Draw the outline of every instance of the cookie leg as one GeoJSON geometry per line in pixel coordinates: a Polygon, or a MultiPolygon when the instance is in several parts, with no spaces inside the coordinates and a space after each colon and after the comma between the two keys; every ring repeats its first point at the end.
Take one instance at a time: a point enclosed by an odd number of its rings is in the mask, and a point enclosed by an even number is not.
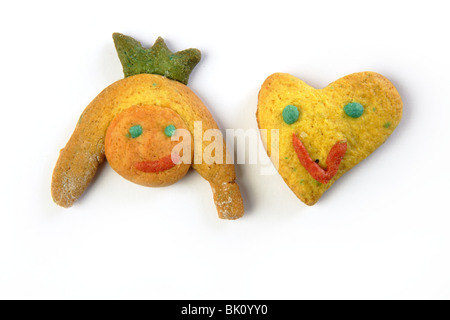
{"type": "Polygon", "coordinates": [[[53,172],[51,190],[52,196],[55,203],[66,208],[72,206],[75,201],[81,196],[90,184],[96,173],[98,168],[105,161],[105,139],[106,129],[117,111],[109,107],[110,103],[104,108],[104,103],[110,95],[106,89],[101,94],[94,99],[86,108],[82,114],[71,137],[66,145],[61,151],[53,172]]]}

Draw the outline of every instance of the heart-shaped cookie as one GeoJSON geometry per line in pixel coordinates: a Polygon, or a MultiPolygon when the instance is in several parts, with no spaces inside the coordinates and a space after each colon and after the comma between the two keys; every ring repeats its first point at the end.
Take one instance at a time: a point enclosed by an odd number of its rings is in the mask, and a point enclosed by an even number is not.
{"type": "Polygon", "coordinates": [[[267,78],[260,89],[257,113],[258,127],[266,130],[267,134],[261,134],[267,151],[273,162],[278,165],[278,171],[292,191],[307,205],[314,205],[325,191],[342,175],[368,156],[388,138],[400,121],[402,114],[402,99],[392,83],[384,77],[374,72],[362,72],[346,76],[332,83],[323,89],[315,89],[292,75],[283,73],[276,73],[267,78]],[[279,145],[273,146],[270,142],[279,140],[279,145]],[[271,135],[278,133],[278,139],[272,139],[271,135]]]}

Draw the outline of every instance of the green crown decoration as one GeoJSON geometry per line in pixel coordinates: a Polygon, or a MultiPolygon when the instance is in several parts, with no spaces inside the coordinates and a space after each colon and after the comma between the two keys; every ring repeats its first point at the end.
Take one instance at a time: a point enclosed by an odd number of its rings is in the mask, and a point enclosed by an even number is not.
{"type": "Polygon", "coordinates": [[[119,33],[114,33],[113,36],[115,47],[122,65],[125,77],[146,73],[147,74],[157,74],[182,83],[187,85],[190,74],[201,58],[200,50],[191,48],[173,53],[170,51],[162,38],[158,37],[153,46],[149,48],[144,48],[141,43],[130,37],[119,33]]]}

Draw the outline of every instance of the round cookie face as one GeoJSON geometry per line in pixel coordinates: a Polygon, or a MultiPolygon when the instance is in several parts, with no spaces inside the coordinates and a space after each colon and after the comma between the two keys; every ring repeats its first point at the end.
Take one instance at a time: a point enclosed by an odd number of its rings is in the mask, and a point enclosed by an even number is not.
{"type": "MultiPolygon", "coordinates": [[[[175,148],[178,144],[183,143],[182,138],[178,141],[172,141],[171,137],[174,133],[174,129],[185,129],[188,133],[186,124],[180,116],[172,109],[155,106],[132,106],[116,116],[108,127],[105,140],[105,151],[106,157],[112,168],[123,177],[137,184],[154,187],[170,185],[182,178],[190,168],[190,163],[182,163],[183,149],[175,148]]],[[[192,147],[191,152],[191,161],[193,154],[192,147]]]]}

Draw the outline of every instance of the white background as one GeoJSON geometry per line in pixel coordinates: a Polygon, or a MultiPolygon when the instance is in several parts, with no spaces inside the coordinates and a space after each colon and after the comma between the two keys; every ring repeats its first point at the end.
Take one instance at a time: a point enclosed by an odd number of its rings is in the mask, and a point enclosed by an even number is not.
{"type": "Polygon", "coordinates": [[[2,4],[0,13],[1,127],[0,298],[175,299],[413,299],[450,298],[450,215],[449,204],[450,71],[449,20],[445,1],[253,1],[148,1],[77,1],[70,4],[60,1],[10,1],[2,4]],[[218,220],[209,184],[193,171],[173,186],[156,189],[141,187],[124,180],[105,164],[83,197],[69,210],[53,204],[50,194],[51,174],[59,152],[69,138],[84,107],[104,88],[124,76],[111,39],[112,32],[123,32],[149,46],[161,35],[174,52],[196,46],[204,56],[191,76],[189,86],[206,104],[222,129],[256,128],[255,113],[259,88],[266,77],[275,72],[288,72],[316,87],[323,87],[342,76],[359,71],[376,71],[388,77],[395,85],[403,98],[404,114],[400,125],[384,145],[338,181],[314,207],[308,207],[295,197],[279,175],[260,176],[260,165],[238,165],[237,171],[246,206],[246,217],[236,221],[218,220]]]}

